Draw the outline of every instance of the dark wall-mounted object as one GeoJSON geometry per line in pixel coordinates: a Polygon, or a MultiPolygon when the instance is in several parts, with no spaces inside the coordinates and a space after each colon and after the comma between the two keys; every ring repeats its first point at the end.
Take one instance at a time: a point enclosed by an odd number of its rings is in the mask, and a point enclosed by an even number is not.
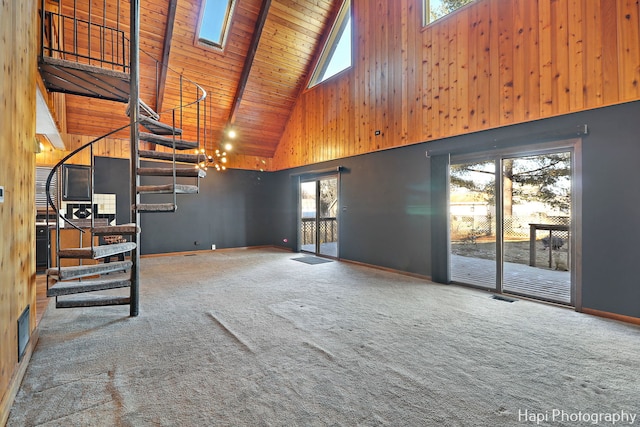
{"type": "Polygon", "coordinates": [[[63,187],[62,199],[66,201],[91,201],[91,170],[89,166],[75,165],[63,165],[62,175],[63,187]]]}
{"type": "Polygon", "coordinates": [[[30,313],[30,306],[28,305],[18,319],[18,361],[20,362],[26,351],[30,338],[30,329],[29,325],[30,313]]]}

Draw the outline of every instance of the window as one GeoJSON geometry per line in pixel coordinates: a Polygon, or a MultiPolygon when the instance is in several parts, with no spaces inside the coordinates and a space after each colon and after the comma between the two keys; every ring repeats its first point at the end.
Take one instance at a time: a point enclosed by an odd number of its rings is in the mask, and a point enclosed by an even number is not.
{"type": "MultiPolygon", "coordinates": [[[[46,187],[46,182],[52,168],[48,167],[36,167],[36,208],[47,208],[46,187]]],[[[57,205],[57,174],[54,174],[52,177],[50,193],[53,200],[57,205]]]]}
{"type": "Polygon", "coordinates": [[[227,32],[234,0],[203,0],[198,33],[198,41],[210,45],[222,48],[224,39],[227,32]]]}
{"type": "Polygon", "coordinates": [[[423,0],[423,24],[426,25],[470,3],[475,0],[423,0]]]}
{"type": "Polygon", "coordinates": [[[336,20],[332,28],[317,65],[310,79],[309,87],[312,87],[326,80],[344,70],[348,68],[352,65],[352,55],[351,50],[352,44],[351,15],[350,0],[346,0],[343,4],[336,20]]]}

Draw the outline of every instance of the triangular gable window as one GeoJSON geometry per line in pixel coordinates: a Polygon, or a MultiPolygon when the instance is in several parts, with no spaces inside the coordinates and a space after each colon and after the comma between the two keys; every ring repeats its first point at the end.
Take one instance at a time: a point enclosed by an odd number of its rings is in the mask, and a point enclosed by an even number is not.
{"type": "Polygon", "coordinates": [[[223,46],[225,37],[229,26],[230,18],[233,7],[234,0],[203,0],[198,32],[198,41],[206,44],[221,48],[223,46]]]}
{"type": "Polygon", "coordinates": [[[329,36],[320,58],[310,80],[309,87],[312,87],[326,80],[344,70],[348,68],[352,65],[352,54],[351,50],[352,46],[351,15],[350,0],[346,0],[343,4],[329,36]]]}

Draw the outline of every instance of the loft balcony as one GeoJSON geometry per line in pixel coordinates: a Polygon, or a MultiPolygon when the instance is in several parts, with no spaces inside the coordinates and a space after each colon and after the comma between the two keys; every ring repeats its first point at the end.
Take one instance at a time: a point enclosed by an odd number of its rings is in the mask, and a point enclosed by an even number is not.
{"type": "Polygon", "coordinates": [[[39,58],[39,69],[47,90],[120,102],[129,102],[129,42],[123,30],[107,26],[105,21],[98,23],[72,16],[66,16],[57,12],[47,11],[43,9],[40,14],[41,22],[41,50],[39,58]]]}

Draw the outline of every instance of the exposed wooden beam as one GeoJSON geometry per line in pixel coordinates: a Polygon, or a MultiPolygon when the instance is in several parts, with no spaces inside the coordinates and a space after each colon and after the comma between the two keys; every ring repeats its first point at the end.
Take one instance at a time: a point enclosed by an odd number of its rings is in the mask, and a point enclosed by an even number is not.
{"type": "Polygon", "coordinates": [[[169,3],[167,15],[167,20],[162,57],[161,66],[158,78],[157,87],[158,89],[156,103],[156,109],[157,113],[162,107],[166,79],[168,68],[168,64],[174,25],[177,6],[177,0],[169,0],[169,3]]]}
{"type": "Polygon", "coordinates": [[[228,125],[232,125],[235,121],[240,104],[253,63],[254,58],[259,44],[264,25],[266,21],[271,2],[271,0],[263,0],[261,8],[255,27],[251,42],[245,59],[241,76],[235,94],[229,116],[228,125]]]}

